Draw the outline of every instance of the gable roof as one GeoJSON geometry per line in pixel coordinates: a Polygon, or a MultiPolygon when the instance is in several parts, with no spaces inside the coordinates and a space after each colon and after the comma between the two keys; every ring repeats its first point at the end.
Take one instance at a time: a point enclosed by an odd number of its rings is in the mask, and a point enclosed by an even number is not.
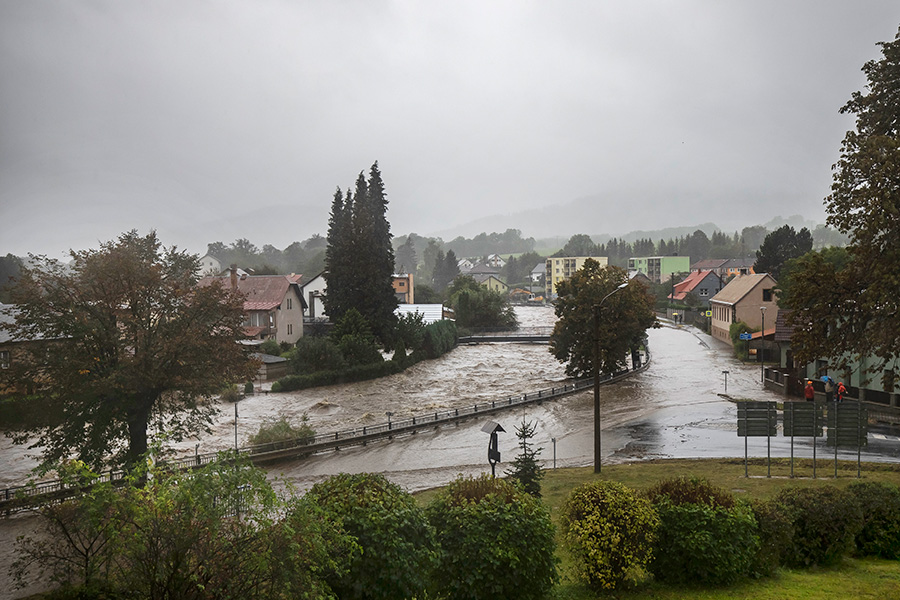
{"type": "Polygon", "coordinates": [[[700,271],[717,269],[722,267],[730,259],[707,259],[698,261],[691,265],[691,271],[700,271]]]}
{"type": "Polygon", "coordinates": [[[738,276],[733,279],[709,301],[725,304],[732,305],[736,304],[759,285],[768,280],[773,288],[776,284],[775,280],[769,273],[763,273],[759,274],[751,274],[738,276]]]}
{"type": "Polygon", "coordinates": [[[674,285],[674,294],[670,294],[670,296],[677,300],[683,300],[687,293],[691,292],[709,275],[714,275],[712,271],[706,270],[702,271],[693,271],[682,281],[674,285]]]}
{"type": "MultiPolygon", "coordinates": [[[[256,276],[248,275],[243,275],[236,278],[237,289],[245,295],[244,306],[244,311],[262,311],[271,310],[281,305],[291,286],[296,287],[296,292],[302,304],[303,300],[299,285],[288,276],[282,275],[260,275],[256,276]]],[[[223,287],[229,287],[232,282],[230,276],[221,276],[217,277],[203,277],[197,285],[210,285],[215,281],[219,281],[223,287]]]]}

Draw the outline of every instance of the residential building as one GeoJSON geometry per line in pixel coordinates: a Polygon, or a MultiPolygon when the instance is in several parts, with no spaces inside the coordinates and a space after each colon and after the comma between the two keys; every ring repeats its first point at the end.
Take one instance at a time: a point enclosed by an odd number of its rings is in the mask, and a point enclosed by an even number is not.
{"type": "Polygon", "coordinates": [[[764,317],[768,326],[774,328],[778,312],[774,290],[777,283],[771,275],[765,273],[737,276],[726,285],[710,300],[711,320],[711,332],[714,337],[732,346],[729,329],[732,323],[743,322],[750,328],[760,328],[764,317]],[[761,309],[765,309],[765,317],[761,309]]]}
{"type": "Polygon", "coordinates": [[[738,258],[736,259],[707,259],[699,261],[691,265],[691,271],[712,271],[724,280],[733,276],[755,274],[753,267],[755,263],[755,258],[738,258]]]}
{"type": "Polygon", "coordinates": [[[200,276],[210,276],[222,274],[224,266],[219,259],[209,254],[205,254],[200,260],[200,276]]]}
{"type": "Polygon", "coordinates": [[[476,282],[492,291],[505,294],[507,293],[509,286],[495,275],[491,274],[480,274],[472,276],[476,282]]]}
{"type": "Polygon", "coordinates": [[[820,359],[808,364],[802,364],[794,359],[791,343],[793,328],[787,325],[786,318],[790,311],[780,311],[776,324],[774,340],[778,344],[780,352],[780,370],[783,374],[782,391],[786,394],[799,394],[805,381],[813,380],[817,390],[817,397],[824,399],[820,382],[822,377],[827,375],[836,381],[842,381],[848,389],[851,397],[867,402],[895,407],[900,406],[900,379],[889,377],[886,386],[882,370],[877,369],[878,359],[873,356],[867,356],[857,360],[851,360],[847,370],[842,372],[830,365],[827,360],[820,359]]]}
{"type": "Polygon", "coordinates": [[[688,298],[688,294],[693,294],[700,302],[703,307],[709,307],[710,299],[716,295],[723,287],[722,280],[714,271],[700,271],[698,272],[692,272],[682,281],[674,285],[674,292],[667,297],[676,301],[683,302],[688,298]]]}
{"type": "Polygon", "coordinates": [[[323,300],[326,293],[327,285],[323,271],[303,284],[301,288],[303,297],[306,302],[305,311],[305,317],[310,320],[327,320],[328,316],[326,313],[323,300]]]}
{"type": "Polygon", "coordinates": [[[294,344],[303,334],[303,315],[305,302],[299,284],[290,277],[282,275],[269,276],[237,275],[237,269],[232,269],[228,277],[204,277],[197,285],[210,285],[217,281],[224,285],[237,289],[244,294],[245,332],[248,337],[255,340],[273,339],[280,343],[294,344]]]}
{"type": "Polygon", "coordinates": [[[608,266],[608,257],[551,257],[546,259],[544,275],[545,279],[545,296],[547,300],[554,300],[557,296],[556,290],[559,283],[570,278],[574,273],[583,267],[586,260],[591,259],[598,262],[602,268],[608,266]]]}
{"type": "Polygon", "coordinates": [[[506,264],[507,261],[497,254],[491,254],[486,258],[484,262],[489,266],[499,269],[503,268],[506,264]]]}
{"type": "Polygon", "coordinates": [[[397,299],[400,304],[414,304],[414,276],[410,273],[405,274],[393,274],[392,285],[397,299]]]}
{"type": "Polygon", "coordinates": [[[635,270],[645,274],[654,283],[661,283],[665,281],[669,281],[674,274],[690,272],[691,268],[690,259],[688,256],[657,256],[655,257],[633,257],[628,259],[628,270],[635,270]]]}

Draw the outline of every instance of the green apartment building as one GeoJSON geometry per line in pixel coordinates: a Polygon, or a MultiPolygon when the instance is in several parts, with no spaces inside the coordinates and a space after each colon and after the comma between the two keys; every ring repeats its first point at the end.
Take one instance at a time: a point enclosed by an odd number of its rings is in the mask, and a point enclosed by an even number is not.
{"type": "Polygon", "coordinates": [[[637,271],[646,275],[653,283],[659,283],[669,280],[673,273],[689,273],[691,269],[690,257],[686,256],[659,256],[655,257],[633,257],[628,259],[628,271],[637,271]]]}

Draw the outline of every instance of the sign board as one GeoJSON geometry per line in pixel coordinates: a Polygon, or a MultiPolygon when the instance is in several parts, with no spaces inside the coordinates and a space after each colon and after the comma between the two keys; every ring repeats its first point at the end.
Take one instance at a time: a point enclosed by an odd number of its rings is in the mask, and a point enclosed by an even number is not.
{"type": "Polygon", "coordinates": [[[814,437],[819,437],[823,435],[824,411],[824,404],[808,402],[784,402],[783,436],[814,437]]]}
{"type": "Polygon", "coordinates": [[[739,339],[742,340],[751,340],[752,337],[751,333],[745,333],[747,332],[739,334],[739,339]]]}
{"type": "Polygon", "coordinates": [[[738,409],[738,437],[768,437],[777,435],[777,408],[775,402],[746,401],[737,403],[738,409]]]}
{"type": "Polygon", "coordinates": [[[711,310],[707,310],[705,313],[706,318],[707,317],[711,317],[712,316],[712,312],[711,310]]]}
{"type": "Polygon", "coordinates": [[[867,447],[867,425],[868,417],[866,408],[858,402],[845,401],[828,403],[827,420],[827,445],[833,446],[836,438],[838,447],[867,447]]]}

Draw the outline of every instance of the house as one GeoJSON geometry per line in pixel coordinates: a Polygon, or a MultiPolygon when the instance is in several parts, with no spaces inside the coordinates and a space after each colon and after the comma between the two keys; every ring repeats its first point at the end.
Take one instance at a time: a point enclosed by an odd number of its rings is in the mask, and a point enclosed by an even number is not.
{"type": "Polygon", "coordinates": [[[669,294],[668,298],[675,301],[684,302],[688,294],[692,294],[700,300],[702,306],[709,307],[710,298],[714,297],[722,288],[722,280],[714,271],[692,271],[685,279],[675,285],[673,293],[669,294]]]}
{"type": "Polygon", "coordinates": [[[710,299],[711,321],[711,333],[717,339],[731,345],[730,328],[732,323],[743,322],[750,328],[761,328],[764,320],[774,328],[778,312],[774,290],[777,283],[771,275],[765,273],[739,276],[733,279],[710,299]]]}
{"type": "Polygon", "coordinates": [[[492,291],[504,294],[505,295],[507,293],[509,286],[501,280],[496,275],[490,274],[478,274],[473,277],[476,282],[492,291]]]}
{"type": "Polygon", "coordinates": [[[392,284],[396,298],[400,304],[414,304],[414,275],[410,273],[408,274],[393,274],[392,284]]]}
{"type": "Polygon", "coordinates": [[[654,283],[661,283],[665,281],[669,281],[674,274],[679,273],[688,273],[691,269],[690,258],[686,256],[676,256],[636,257],[629,258],[628,263],[628,271],[635,270],[644,273],[654,283]]]}
{"type": "Polygon", "coordinates": [[[467,258],[463,258],[458,260],[457,265],[461,273],[466,272],[475,266],[476,262],[471,259],[467,258]]]}
{"type": "Polygon", "coordinates": [[[492,254],[487,256],[484,262],[489,266],[500,269],[506,265],[506,260],[497,254],[492,254]]]}
{"type": "Polygon", "coordinates": [[[537,264],[530,272],[530,279],[532,284],[538,284],[541,282],[541,278],[545,275],[546,264],[542,262],[537,264]]]}
{"type": "Polygon", "coordinates": [[[260,367],[256,379],[259,381],[271,381],[276,380],[289,374],[289,361],[285,358],[257,352],[252,352],[249,357],[260,361],[260,367]]]}
{"type": "Polygon", "coordinates": [[[545,297],[550,300],[557,298],[556,289],[560,282],[568,279],[577,271],[583,267],[586,260],[591,259],[597,261],[602,268],[608,266],[608,257],[551,257],[546,259],[544,275],[545,277],[545,297]]]}
{"type": "Polygon", "coordinates": [[[306,304],[304,309],[306,318],[310,320],[327,320],[328,316],[325,311],[323,299],[326,293],[327,285],[323,271],[302,285],[301,292],[306,304]]]}
{"type": "MultiPolygon", "coordinates": [[[[879,361],[874,355],[850,360],[847,371],[840,371],[822,358],[811,363],[803,364],[795,360],[791,346],[793,328],[787,324],[787,318],[791,311],[784,310],[779,312],[775,325],[774,340],[780,352],[779,370],[782,374],[781,391],[785,394],[800,395],[805,380],[813,380],[817,391],[822,392],[820,381],[826,374],[836,381],[844,382],[853,398],[857,398],[861,401],[893,407],[900,407],[900,378],[886,384],[883,378],[884,371],[877,369],[879,361]]],[[[767,377],[766,386],[777,388],[777,383],[773,386],[767,377]]],[[[818,397],[824,398],[819,392],[818,397]]]]}
{"type": "Polygon", "coordinates": [[[736,259],[707,259],[699,261],[691,265],[691,272],[704,271],[712,271],[718,275],[724,281],[733,276],[752,274],[756,273],[753,268],[756,259],[750,258],[738,258],[736,259]]]}
{"type": "Polygon", "coordinates": [[[499,278],[500,270],[499,268],[483,263],[475,263],[468,269],[464,271],[461,270],[461,274],[468,275],[475,277],[481,275],[493,275],[499,278]]]}
{"type": "MultiPolygon", "coordinates": [[[[14,364],[28,364],[18,362],[33,360],[35,355],[48,351],[52,342],[39,335],[28,339],[15,338],[6,330],[0,327],[0,396],[12,390],[4,386],[2,373],[12,368],[14,364]]],[[[14,305],[0,303],[0,325],[12,325],[15,321],[16,317],[14,305]]]]}
{"type": "Polygon", "coordinates": [[[239,290],[245,296],[244,305],[245,318],[244,329],[249,338],[257,340],[273,339],[280,343],[294,344],[303,334],[303,314],[305,302],[299,284],[290,277],[282,275],[246,275],[238,276],[237,269],[232,268],[228,277],[206,277],[199,280],[198,285],[211,285],[218,281],[224,286],[239,290]]]}
{"type": "Polygon", "coordinates": [[[223,263],[217,258],[210,254],[205,254],[200,260],[200,276],[209,276],[221,274],[224,267],[223,263]]]}
{"type": "Polygon", "coordinates": [[[402,304],[397,307],[394,312],[399,317],[409,314],[418,314],[422,315],[423,323],[427,325],[445,319],[453,320],[454,316],[453,310],[440,304],[402,304]]]}

